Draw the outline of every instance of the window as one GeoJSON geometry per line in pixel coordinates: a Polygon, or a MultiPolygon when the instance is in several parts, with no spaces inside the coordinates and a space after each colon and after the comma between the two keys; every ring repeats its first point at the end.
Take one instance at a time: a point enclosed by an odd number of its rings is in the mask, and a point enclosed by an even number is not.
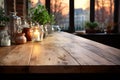
{"type": "Polygon", "coordinates": [[[90,21],[90,0],[74,0],[74,21],[75,25],[74,23],[75,29],[75,31],[82,30],[84,30],[84,24],[86,21],[90,21]]]}
{"type": "Polygon", "coordinates": [[[68,30],[69,24],[69,0],[50,0],[51,2],[50,3],[51,13],[54,15],[55,19],[55,25],[59,25],[62,30],[68,30]]]}
{"type": "Polygon", "coordinates": [[[99,27],[103,29],[106,29],[106,27],[109,23],[113,23],[114,21],[114,0],[50,0],[50,1],[49,5],[47,2],[47,4],[44,2],[48,0],[34,0],[32,1],[37,1],[45,5],[46,4],[49,11],[51,13],[55,16],[55,23],[56,21],[55,25],[59,25],[63,31],[64,30],[71,30],[75,28],[75,31],[82,30],[84,30],[84,23],[87,21],[97,21],[101,24],[100,25],[99,27]],[[71,28],[69,29],[69,27],[73,27],[71,28]],[[90,4],[91,2],[91,6],[90,4]],[[95,6],[95,10],[94,9],[95,6]],[[91,14],[90,12],[91,10],[91,14]],[[95,2],[95,5],[94,4],[95,2]],[[74,7],[71,7],[72,6],[74,7]],[[72,16],[74,17],[71,17],[72,16]]]}
{"type": "Polygon", "coordinates": [[[95,20],[99,22],[100,23],[100,27],[104,29],[108,26],[106,25],[112,24],[114,21],[114,0],[95,0],[95,20]]]}
{"type": "Polygon", "coordinates": [[[28,7],[28,8],[33,7],[34,7],[38,4],[41,4],[45,5],[45,0],[29,0],[28,7]]]}
{"type": "Polygon", "coordinates": [[[44,5],[45,5],[45,0],[40,0],[40,3],[44,5]]]}

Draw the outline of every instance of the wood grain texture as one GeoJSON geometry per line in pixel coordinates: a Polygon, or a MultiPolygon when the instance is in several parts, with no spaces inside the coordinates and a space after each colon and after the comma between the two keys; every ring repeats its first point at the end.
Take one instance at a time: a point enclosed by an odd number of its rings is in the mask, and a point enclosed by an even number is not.
{"type": "MultiPolygon", "coordinates": [[[[80,50],[84,48],[85,49],[87,50],[85,51],[89,50],[89,52],[87,53],[92,52],[93,56],[94,54],[102,57],[106,59],[110,62],[111,62],[115,64],[119,64],[120,60],[120,51],[119,53],[120,50],[106,45],[100,43],[90,40],[80,37],[79,37],[72,35],[71,35],[67,33],[64,34],[67,34],[63,36],[70,38],[69,39],[72,37],[74,40],[73,39],[74,43],[78,44],[75,46],[83,47],[78,49],[80,50]]],[[[87,54],[90,56],[92,54],[87,54]]],[[[96,57],[95,57],[97,59],[101,59],[96,57]]],[[[81,50],[80,52],[82,52],[81,50]]],[[[94,59],[93,57],[92,59],[94,59]]]]}
{"type": "Polygon", "coordinates": [[[52,34],[51,34],[41,42],[27,42],[26,44],[10,46],[11,47],[0,47],[0,65],[3,66],[10,66],[8,65],[17,66],[53,66],[70,66],[75,65],[79,66],[86,65],[120,65],[120,50],[103,44],[90,40],[80,37],[64,32],[56,32],[52,34]]]}
{"type": "MultiPolygon", "coordinates": [[[[28,44],[16,45],[17,46],[13,49],[9,50],[8,54],[6,56],[2,57],[1,62],[0,60],[0,64],[4,66],[5,65],[10,65],[14,66],[12,65],[17,66],[24,65],[28,65],[30,60],[31,55],[33,46],[32,44],[26,43],[28,44]]],[[[6,49],[6,51],[7,51],[7,50],[6,49]]],[[[1,51],[1,53],[2,53],[2,52],[1,51]]]]}

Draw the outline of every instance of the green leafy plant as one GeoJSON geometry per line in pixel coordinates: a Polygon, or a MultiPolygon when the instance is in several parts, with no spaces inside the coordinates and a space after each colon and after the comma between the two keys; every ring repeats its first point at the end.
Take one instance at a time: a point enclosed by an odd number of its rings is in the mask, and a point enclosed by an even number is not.
{"type": "Polygon", "coordinates": [[[86,28],[89,29],[93,29],[97,28],[99,24],[97,23],[99,22],[86,22],[85,25],[86,28]]]}
{"type": "Polygon", "coordinates": [[[40,4],[34,8],[30,8],[30,16],[33,22],[38,23],[42,25],[44,25],[50,22],[51,20],[50,21],[50,16],[45,6],[40,4]]]}
{"type": "Polygon", "coordinates": [[[5,13],[4,9],[0,7],[0,27],[4,27],[7,23],[8,21],[9,23],[9,17],[5,15],[5,13]]]}
{"type": "Polygon", "coordinates": [[[50,25],[55,24],[55,20],[53,19],[55,19],[54,15],[50,14],[50,16],[49,14],[50,18],[49,24],[52,24],[50,25]]]}

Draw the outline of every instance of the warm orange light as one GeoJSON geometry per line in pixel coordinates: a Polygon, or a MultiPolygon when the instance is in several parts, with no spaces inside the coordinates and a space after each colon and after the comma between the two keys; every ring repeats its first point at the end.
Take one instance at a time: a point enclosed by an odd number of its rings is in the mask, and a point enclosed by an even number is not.
{"type": "MultiPolygon", "coordinates": [[[[90,0],[74,0],[74,7],[75,9],[80,8],[85,9],[89,7],[90,5],[90,0]]],[[[68,13],[69,11],[69,0],[63,0],[65,4],[68,4],[67,6],[63,11],[63,15],[69,14],[68,13]]],[[[63,6],[64,6],[64,5],[63,4],[63,6]]]]}
{"type": "Polygon", "coordinates": [[[36,27],[33,33],[34,42],[35,41],[40,41],[40,33],[36,27]]]}
{"type": "Polygon", "coordinates": [[[90,0],[74,0],[75,5],[73,6],[76,8],[80,8],[85,9],[89,7],[90,0]]]}
{"type": "Polygon", "coordinates": [[[30,0],[33,8],[34,7],[35,7],[38,2],[38,0],[30,0]]]}
{"type": "Polygon", "coordinates": [[[29,0],[33,3],[36,4],[38,1],[39,0],[29,0]]]}
{"type": "Polygon", "coordinates": [[[104,7],[104,8],[108,15],[112,14],[111,13],[110,11],[112,11],[113,14],[114,6],[114,1],[112,0],[107,0],[101,1],[103,0],[98,0],[98,4],[96,1],[95,6],[95,10],[99,10],[104,7]]]}
{"type": "Polygon", "coordinates": [[[30,0],[32,4],[33,7],[35,7],[38,2],[39,4],[39,2],[44,5],[45,5],[45,0],[30,0]]]}

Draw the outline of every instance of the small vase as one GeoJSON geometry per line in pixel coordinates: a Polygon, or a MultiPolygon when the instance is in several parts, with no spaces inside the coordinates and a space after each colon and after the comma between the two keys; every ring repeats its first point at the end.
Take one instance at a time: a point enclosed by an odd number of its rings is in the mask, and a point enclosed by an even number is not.
{"type": "Polygon", "coordinates": [[[30,28],[23,28],[22,34],[23,33],[25,33],[25,37],[27,38],[27,41],[31,41],[32,39],[32,29],[30,28]]]}
{"type": "Polygon", "coordinates": [[[27,40],[25,36],[25,33],[17,33],[15,39],[15,43],[18,44],[23,44],[27,42],[27,40]]]}
{"type": "Polygon", "coordinates": [[[43,26],[44,34],[43,38],[46,38],[48,35],[48,25],[45,25],[43,26]]]}
{"type": "Polygon", "coordinates": [[[48,34],[50,34],[54,32],[54,30],[53,25],[49,25],[48,28],[48,34]]]}

